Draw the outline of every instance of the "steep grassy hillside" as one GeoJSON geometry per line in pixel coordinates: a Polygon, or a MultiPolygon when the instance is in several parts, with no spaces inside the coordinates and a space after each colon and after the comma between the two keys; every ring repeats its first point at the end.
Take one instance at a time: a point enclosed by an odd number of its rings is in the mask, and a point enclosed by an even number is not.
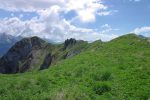
{"type": "Polygon", "coordinates": [[[48,69],[43,71],[26,73],[22,74],[6,75],[0,75],[0,100],[60,100],[149,100],[150,98],[150,42],[133,34],[129,34],[118,38],[113,40],[109,42],[103,43],[99,41],[89,44],[89,48],[86,49],[86,51],[72,58],[64,60],[60,62],[48,69]]]}

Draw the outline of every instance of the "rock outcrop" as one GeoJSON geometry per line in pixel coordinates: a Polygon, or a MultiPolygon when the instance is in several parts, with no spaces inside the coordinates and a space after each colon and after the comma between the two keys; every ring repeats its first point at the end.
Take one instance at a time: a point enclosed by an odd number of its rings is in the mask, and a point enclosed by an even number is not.
{"type": "Polygon", "coordinates": [[[51,65],[53,57],[50,52],[47,56],[46,54],[46,56],[43,63],[40,68],[40,70],[45,69],[46,69],[51,65]]]}
{"type": "Polygon", "coordinates": [[[68,39],[62,44],[56,45],[58,44],[52,44],[48,43],[41,39],[37,37],[34,37],[30,38],[25,38],[15,44],[0,60],[0,73],[6,73],[4,74],[15,73],[22,73],[28,71],[38,70],[42,70],[47,68],[51,65],[56,64],[58,61],[72,57],[78,54],[82,51],[84,50],[87,45],[87,42],[83,41],[79,41],[71,38],[72,39],[68,39]]]}
{"type": "Polygon", "coordinates": [[[34,66],[37,66],[39,63],[40,62],[39,59],[42,58],[43,55],[45,55],[43,52],[46,47],[46,46],[50,46],[46,42],[37,37],[33,37],[31,38],[27,38],[23,39],[15,44],[1,59],[0,62],[0,73],[11,73],[24,72],[31,69],[34,69],[34,66]]]}
{"type": "Polygon", "coordinates": [[[64,50],[67,50],[65,49],[70,48],[76,44],[78,42],[74,39],[73,38],[65,40],[64,45],[64,50]]]}
{"type": "Polygon", "coordinates": [[[65,58],[70,58],[76,55],[77,55],[84,50],[85,50],[85,49],[87,45],[86,46],[87,42],[85,41],[80,40],[76,40],[72,38],[71,39],[67,39],[64,43],[64,47],[63,50],[68,52],[66,54],[64,57],[65,58]]]}

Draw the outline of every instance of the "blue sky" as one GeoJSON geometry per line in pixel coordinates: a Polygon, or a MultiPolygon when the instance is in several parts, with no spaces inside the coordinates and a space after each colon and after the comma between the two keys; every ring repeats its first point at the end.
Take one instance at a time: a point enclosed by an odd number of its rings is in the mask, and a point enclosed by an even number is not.
{"type": "Polygon", "coordinates": [[[100,39],[104,41],[108,41],[121,35],[133,32],[139,35],[140,34],[150,37],[150,0],[12,0],[14,1],[6,0],[0,0],[0,33],[4,33],[9,34],[15,36],[22,36],[26,37],[33,36],[37,36],[48,39],[52,41],[59,42],[63,41],[68,38],[73,38],[85,40],[90,41],[94,41],[100,39]]]}

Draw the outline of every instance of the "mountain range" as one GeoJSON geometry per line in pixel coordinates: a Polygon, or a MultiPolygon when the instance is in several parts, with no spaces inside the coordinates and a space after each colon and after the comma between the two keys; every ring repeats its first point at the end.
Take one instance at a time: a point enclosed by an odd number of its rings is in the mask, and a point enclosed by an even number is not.
{"type": "Polygon", "coordinates": [[[0,100],[31,100],[94,100],[149,100],[150,98],[150,47],[150,43],[149,39],[144,37],[133,34],[126,34],[128,35],[121,36],[108,42],[103,42],[99,40],[91,43],[85,41],[72,39],[67,39],[64,43],[60,44],[55,44],[49,43],[38,37],[24,38],[17,42],[4,54],[0,60],[0,79],[0,100]]]}
{"type": "Polygon", "coordinates": [[[69,58],[74,56],[75,55],[79,54],[82,50],[86,48],[87,44],[87,42],[73,39],[69,39],[67,40],[62,44],[52,44],[47,42],[43,40],[38,37],[33,37],[29,38],[25,38],[20,41],[18,41],[15,45],[11,47],[7,53],[0,59],[0,73],[14,73],[30,71],[44,69],[48,68],[50,65],[54,64],[63,59],[69,58]]]}

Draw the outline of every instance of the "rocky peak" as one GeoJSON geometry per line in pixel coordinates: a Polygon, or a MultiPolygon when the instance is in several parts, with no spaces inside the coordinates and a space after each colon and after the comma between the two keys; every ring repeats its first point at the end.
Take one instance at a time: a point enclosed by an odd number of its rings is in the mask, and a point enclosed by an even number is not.
{"type": "Polygon", "coordinates": [[[36,37],[32,37],[31,39],[31,43],[33,47],[40,47],[45,46],[42,44],[46,43],[46,42],[38,37],[34,36],[36,37]]]}
{"type": "Polygon", "coordinates": [[[78,42],[74,39],[73,38],[65,40],[64,45],[64,49],[70,48],[71,47],[77,43],[78,42]]]}
{"type": "Polygon", "coordinates": [[[42,47],[45,42],[45,41],[41,39],[38,37],[32,37],[30,38],[25,38],[18,42],[16,44],[14,47],[16,46],[17,47],[24,47],[25,45],[29,45],[33,48],[39,47],[38,48],[42,47]]]}
{"type": "MultiPolygon", "coordinates": [[[[25,38],[18,42],[11,48],[10,49],[1,59],[0,62],[0,68],[1,72],[0,73],[12,73],[23,72],[22,69],[22,68],[25,69],[29,68],[31,64],[31,60],[34,60],[34,58],[39,60],[38,57],[39,59],[42,53],[41,51],[43,50],[47,43],[43,40],[37,37],[33,37],[31,38],[25,38]],[[20,64],[21,62],[21,66],[20,64]]],[[[37,62],[39,61],[34,61],[37,62]]]]}
{"type": "Polygon", "coordinates": [[[45,41],[37,37],[33,37],[29,38],[25,38],[18,42],[12,47],[9,50],[0,60],[0,73],[4,73],[6,74],[24,72],[38,70],[42,70],[48,68],[52,65],[55,64],[61,60],[65,59],[70,58],[78,54],[86,48],[87,44],[87,42],[79,40],[76,40],[72,38],[71,39],[67,39],[63,44],[57,45],[48,43],[45,41]]]}

